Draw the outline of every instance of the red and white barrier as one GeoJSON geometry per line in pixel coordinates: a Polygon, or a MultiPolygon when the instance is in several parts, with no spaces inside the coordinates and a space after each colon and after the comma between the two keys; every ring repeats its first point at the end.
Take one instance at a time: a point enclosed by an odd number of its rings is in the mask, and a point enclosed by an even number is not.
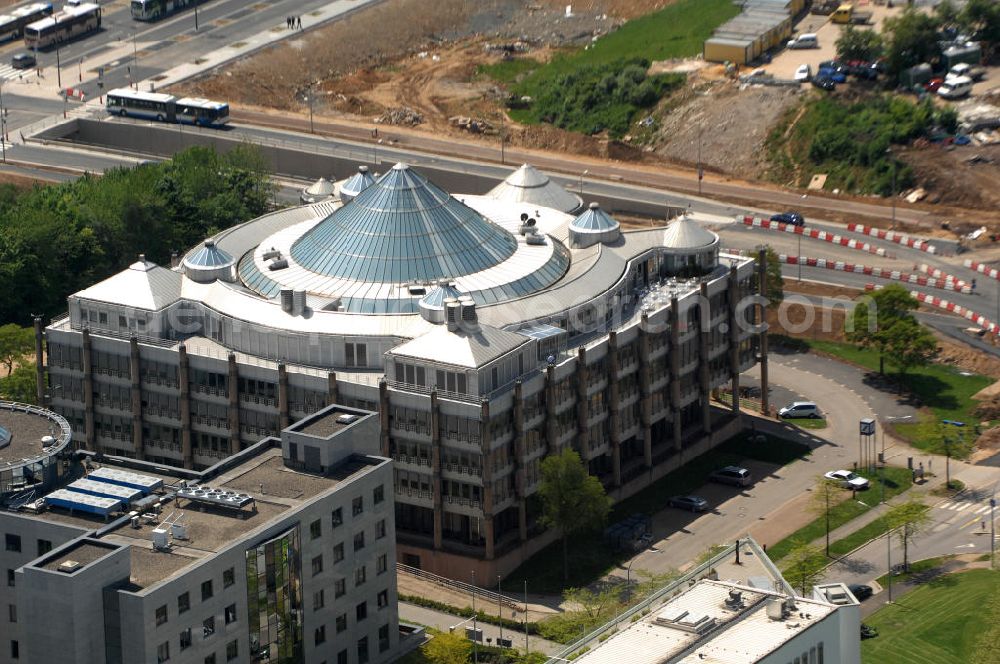
{"type": "Polygon", "coordinates": [[[934,268],[925,264],[920,264],[917,269],[922,273],[930,275],[933,278],[946,284],[945,289],[960,292],[967,294],[972,292],[971,285],[956,277],[937,268],[934,268]]]}
{"type": "Polygon", "coordinates": [[[67,88],[63,91],[63,95],[67,98],[71,98],[76,99],[82,102],[85,100],[85,93],[82,89],[67,88]]]}
{"type": "Polygon", "coordinates": [[[747,215],[743,217],[744,225],[767,230],[775,230],[827,242],[852,249],[863,251],[885,257],[887,253],[884,248],[875,247],[868,243],[825,231],[813,229],[808,229],[790,224],[786,224],[758,218],[747,215]]]}
{"type": "Polygon", "coordinates": [[[1000,280],[1000,270],[988,266],[968,259],[964,260],[964,266],[993,279],[1000,280]]]}
{"type": "Polygon", "coordinates": [[[800,264],[812,267],[829,269],[874,277],[945,290],[956,291],[968,294],[972,292],[970,287],[961,282],[952,281],[893,270],[819,258],[802,257],[779,254],[779,262],[792,265],[800,264]]]}
{"type": "Polygon", "coordinates": [[[898,244],[929,253],[933,254],[937,253],[936,248],[927,241],[904,234],[871,227],[867,227],[861,224],[852,223],[848,225],[848,230],[898,244]]]}
{"type": "MultiPolygon", "coordinates": [[[[983,315],[950,301],[923,293],[911,290],[911,294],[918,302],[935,307],[964,318],[995,335],[1000,336],[1000,326],[983,315]]],[[[869,283],[865,286],[866,291],[880,290],[882,286],[869,283]]]]}

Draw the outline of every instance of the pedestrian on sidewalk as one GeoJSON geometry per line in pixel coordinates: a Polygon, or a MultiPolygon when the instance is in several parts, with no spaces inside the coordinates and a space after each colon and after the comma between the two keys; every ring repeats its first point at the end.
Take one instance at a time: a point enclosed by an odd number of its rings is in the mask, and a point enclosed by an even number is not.
{"type": "Polygon", "coordinates": [[[301,16],[298,16],[297,19],[297,25],[298,29],[302,30],[302,25],[301,16]]]}

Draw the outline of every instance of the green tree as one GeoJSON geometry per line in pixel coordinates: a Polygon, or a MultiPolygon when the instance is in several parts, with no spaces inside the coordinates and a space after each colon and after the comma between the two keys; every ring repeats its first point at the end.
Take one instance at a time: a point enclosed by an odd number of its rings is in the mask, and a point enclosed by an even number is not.
{"type": "Polygon", "coordinates": [[[900,284],[891,284],[860,299],[856,305],[852,317],[845,322],[845,332],[848,340],[863,348],[871,348],[879,353],[880,364],[879,373],[884,375],[884,361],[894,337],[888,332],[894,324],[903,319],[915,320],[910,313],[919,306],[919,302],[900,284]]]}
{"type": "Polygon", "coordinates": [[[0,326],[0,364],[6,367],[6,374],[13,372],[15,363],[19,363],[25,357],[34,351],[34,332],[32,328],[20,326],[11,323],[0,326]]]}
{"type": "Polygon", "coordinates": [[[886,61],[889,73],[894,77],[898,77],[903,70],[923,62],[933,62],[941,56],[937,33],[938,25],[934,17],[910,7],[898,16],[889,18],[884,21],[883,31],[886,47],[886,61]]]}
{"type": "Polygon", "coordinates": [[[882,37],[872,29],[861,29],[848,25],[844,29],[835,44],[838,59],[845,61],[859,60],[870,62],[881,56],[884,48],[882,37]]]}
{"type": "Polygon", "coordinates": [[[942,0],[934,9],[934,14],[937,21],[941,27],[954,27],[960,23],[960,12],[952,0],[942,0]]]}
{"type": "Polygon", "coordinates": [[[570,588],[564,591],[563,596],[566,603],[577,607],[586,617],[590,624],[599,624],[607,617],[614,614],[619,604],[619,589],[607,584],[603,584],[596,589],[586,588],[570,588]]]}
{"type": "Polygon", "coordinates": [[[802,595],[806,595],[807,587],[822,577],[828,564],[829,560],[819,548],[806,544],[801,544],[790,551],[782,560],[782,572],[785,578],[791,583],[793,587],[800,588],[802,595]]]}
{"type": "Polygon", "coordinates": [[[972,36],[980,41],[984,48],[984,54],[989,61],[1000,42],[1000,4],[995,0],[968,0],[960,16],[961,23],[972,32],[972,36]]]}
{"type": "Polygon", "coordinates": [[[931,361],[938,351],[937,342],[932,332],[911,316],[907,316],[899,319],[892,323],[884,332],[884,346],[890,365],[895,366],[897,370],[901,388],[903,379],[907,371],[914,367],[925,365],[931,361]]]}
{"type": "Polygon", "coordinates": [[[463,636],[450,632],[443,632],[434,635],[428,642],[421,647],[421,651],[427,661],[433,664],[467,664],[472,650],[472,642],[463,636]]]}
{"type": "Polygon", "coordinates": [[[0,379],[0,399],[33,404],[37,403],[36,394],[36,368],[34,363],[24,363],[18,365],[11,374],[0,379]]]}
{"type": "Polygon", "coordinates": [[[599,480],[589,474],[578,453],[568,447],[559,454],[546,457],[540,464],[541,477],[538,490],[543,510],[542,522],[547,526],[557,528],[562,540],[564,580],[569,578],[568,544],[569,536],[583,531],[599,529],[604,525],[611,507],[611,502],[599,480]]]}
{"type": "Polygon", "coordinates": [[[825,518],[825,555],[829,557],[830,537],[830,510],[843,500],[844,495],[839,485],[823,476],[819,476],[815,479],[809,507],[810,511],[817,515],[825,518]]]}
{"type": "Polygon", "coordinates": [[[911,500],[894,506],[885,514],[886,523],[902,545],[904,554],[903,567],[904,571],[908,570],[908,545],[931,524],[930,507],[918,499],[911,500]]]}
{"type": "MultiPolygon", "coordinates": [[[[779,257],[772,247],[766,246],[766,253],[765,279],[766,291],[766,297],[770,307],[777,307],[783,300],[783,292],[784,284],[779,257]]],[[[759,265],[759,254],[755,257],[755,262],[759,265]]]]}

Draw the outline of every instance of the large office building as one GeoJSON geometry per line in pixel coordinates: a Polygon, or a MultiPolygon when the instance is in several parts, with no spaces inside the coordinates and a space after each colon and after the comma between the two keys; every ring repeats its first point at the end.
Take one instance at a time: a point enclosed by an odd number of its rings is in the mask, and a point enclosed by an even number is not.
{"type": "Polygon", "coordinates": [[[682,216],[663,228],[626,231],[596,203],[573,215],[580,201],[528,166],[486,195],[451,195],[412,168],[400,163],[376,178],[365,171],[335,186],[336,198],[277,211],[220,233],[184,254],[172,268],[142,258],[121,272],[69,297],[69,312],[46,327],[49,405],[72,424],[79,447],[193,470],[209,466],[333,402],[379,412],[381,453],[393,459],[398,549],[401,562],[448,575],[478,571],[483,579],[506,574],[552,538],[536,525],[540,460],[571,445],[616,498],[624,497],[733,433],[738,426],[738,408],[713,406],[709,396],[720,386],[738,387],[739,373],[754,365],[760,352],[752,302],[754,261],[720,253],[718,237],[693,218],[682,216]]]}
{"type": "Polygon", "coordinates": [[[202,472],[63,449],[38,435],[66,421],[51,413],[0,402],[0,421],[21,452],[28,450],[59,472],[23,474],[0,490],[1,568],[6,576],[0,627],[1,664],[268,663],[384,664],[399,655],[391,460],[377,455],[379,428],[377,414],[332,405],[282,431],[280,438],[265,438],[202,472]]]}

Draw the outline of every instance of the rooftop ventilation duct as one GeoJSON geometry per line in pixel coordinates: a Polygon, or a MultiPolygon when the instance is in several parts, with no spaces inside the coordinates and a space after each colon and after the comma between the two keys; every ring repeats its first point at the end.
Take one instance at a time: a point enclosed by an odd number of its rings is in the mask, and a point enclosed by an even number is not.
{"type": "Polygon", "coordinates": [[[459,304],[461,308],[461,327],[468,332],[476,332],[479,328],[478,319],[475,302],[470,296],[462,296],[459,300],[459,304]]]}
{"type": "Polygon", "coordinates": [[[294,290],[292,293],[292,315],[296,316],[300,316],[304,314],[306,310],[306,290],[294,290]]]}
{"type": "Polygon", "coordinates": [[[280,294],[281,307],[284,312],[292,314],[293,310],[293,291],[290,289],[281,289],[280,294]]]}
{"type": "Polygon", "coordinates": [[[458,300],[454,298],[449,298],[444,301],[445,309],[445,320],[448,331],[455,332],[458,330],[460,318],[460,305],[458,300]]]}

